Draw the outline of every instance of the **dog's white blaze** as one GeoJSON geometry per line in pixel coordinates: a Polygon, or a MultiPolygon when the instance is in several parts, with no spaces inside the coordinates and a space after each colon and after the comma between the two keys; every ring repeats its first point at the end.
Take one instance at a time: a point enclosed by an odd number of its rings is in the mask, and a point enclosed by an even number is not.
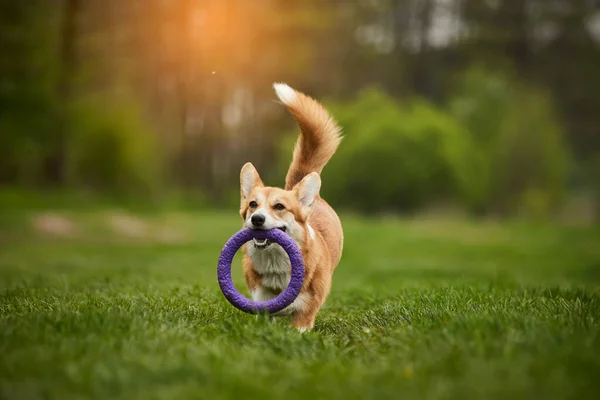
{"type": "Polygon", "coordinates": [[[253,228],[254,226],[252,223],[251,219],[253,215],[261,215],[265,217],[265,221],[261,228],[268,230],[275,228],[280,227],[280,225],[275,218],[273,218],[265,208],[261,207],[251,214],[249,212],[245,225],[249,228],[253,228]]]}
{"type": "Polygon", "coordinates": [[[295,102],[297,97],[296,92],[293,88],[284,83],[275,83],[273,86],[276,93],[281,102],[287,105],[291,105],[295,102]]]}

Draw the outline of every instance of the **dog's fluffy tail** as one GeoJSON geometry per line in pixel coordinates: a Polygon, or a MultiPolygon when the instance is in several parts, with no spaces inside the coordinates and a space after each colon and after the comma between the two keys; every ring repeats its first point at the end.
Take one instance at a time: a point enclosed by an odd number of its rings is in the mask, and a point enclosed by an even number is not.
{"type": "Polygon", "coordinates": [[[321,173],[324,167],[334,154],[341,140],[341,130],[336,122],[319,102],[283,83],[275,83],[273,86],[280,101],[284,104],[295,119],[301,129],[301,133],[296,142],[294,149],[292,162],[287,174],[285,189],[290,190],[308,174],[312,172],[321,173]]]}

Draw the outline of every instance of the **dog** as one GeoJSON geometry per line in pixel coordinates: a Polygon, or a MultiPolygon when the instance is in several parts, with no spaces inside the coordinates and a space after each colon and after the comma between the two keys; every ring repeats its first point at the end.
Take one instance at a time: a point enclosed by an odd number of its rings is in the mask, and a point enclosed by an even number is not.
{"type": "MultiPolygon", "coordinates": [[[[283,83],[275,83],[273,87],[278,98],[295,119],[301,130],[293,151],[293,158],[286,176],[284,189],[264,185],[255,167],[250,162],[244,165],[240,171],[241,215],[244,227],[259,230],[280,229],[290,236],[300,248],[305,262],[305,279],[300,293],[293,303],[273,316],[289,316],[294,327],[302,333],[314,328],[315,318],[330,293],[333,273],[341,259],[344,239],[341,221],[335,211],[320,195],[321,182],[320,173],[336,151],[342,139],[340,127],[319,102],[283,83]]],[[[289,285],[291,274],[291,264],[288,256],[281,246],[266,240],[254,239],[243,246],[243,270],[245,281],[254,301],[266,301],[276,297],[289,285]]]]}

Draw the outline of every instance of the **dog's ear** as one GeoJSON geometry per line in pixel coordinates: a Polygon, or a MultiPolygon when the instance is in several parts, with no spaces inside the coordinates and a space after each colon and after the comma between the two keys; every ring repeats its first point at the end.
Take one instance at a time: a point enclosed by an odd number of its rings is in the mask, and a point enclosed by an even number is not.
{"type": "Polygon", "coordinates": [[[321,185],[321,178],[317,172],[312,172],[304,177],[293,189],[300,204],[303,213],[307,218],[312,211],[313,204],[319,193],[321,185]]]}
{"type": "Polygon", "coordinates": [[[246,163],[242,168],[240,174],[240,188],[241,198],[242,202],[245,201],[252,192],[256,187],[264,187],[263,183],[257,171],[254,166],[250,163],[246,163]]]}

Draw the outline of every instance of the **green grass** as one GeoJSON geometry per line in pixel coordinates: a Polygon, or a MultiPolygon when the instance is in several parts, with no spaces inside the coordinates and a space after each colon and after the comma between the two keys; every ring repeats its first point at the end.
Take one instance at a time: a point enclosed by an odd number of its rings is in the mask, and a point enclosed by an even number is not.
{"type": "MultiPolygon", "coordinates": [[[[216,259],[225,240],[241,226],[234,210],[228,214],[175,213],[143,216],[143,222],[126,220],[121,228],[110,226],[114,215],[108,211],[61,212],[73,223],[63,236],[46,234],[31,227],[36,215],[22,211],[0,216],[0,399],[134,398],[145,399],[218,398],[356,399],[375,398],[454,399],[595,399],[600,389],[600,233],[599,229],[448,221],[408,220],[365,221],[355,217],[343,217],[347,241],[343,259],[335,274],[332,293],[312,332],[300,335],[283,320],[273,323],[237,311],[224,300],[216,282],[216,259]]],[[[238,259],[233,277],[243,290],[238,259]]]]}

